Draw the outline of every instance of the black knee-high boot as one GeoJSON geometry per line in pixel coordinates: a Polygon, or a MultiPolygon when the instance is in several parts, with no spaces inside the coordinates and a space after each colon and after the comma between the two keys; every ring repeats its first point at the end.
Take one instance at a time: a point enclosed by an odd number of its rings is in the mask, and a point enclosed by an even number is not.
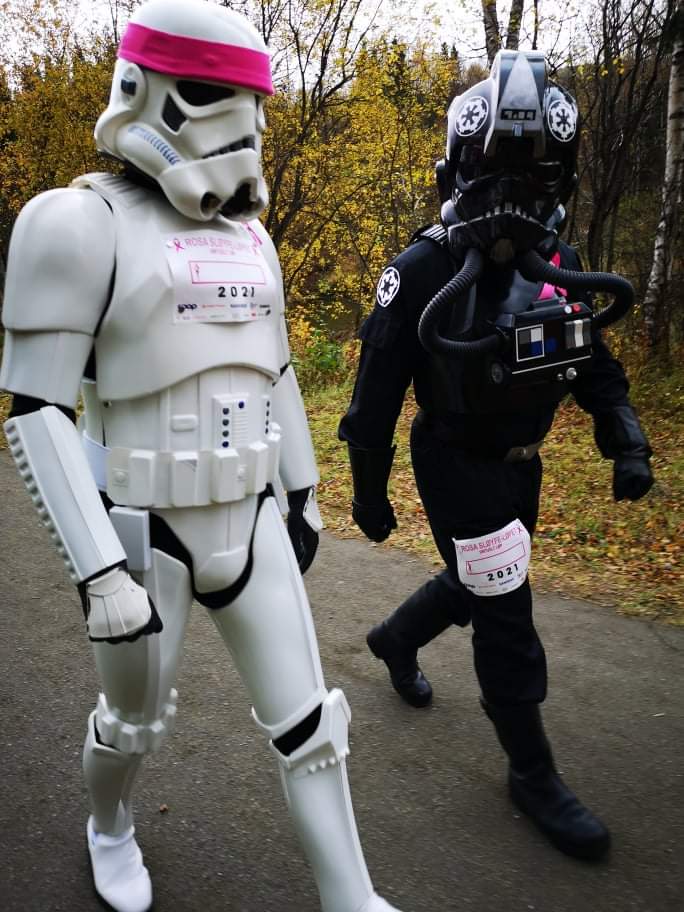
{"type": "Polygon", "coordinates": [[[586,808],[565,784],[556,771],[550,746],[544,732],[539,705],[527,704],[515,706],[493,706],[482,701],[483,708],[493,723],[500,742],[510,760],[508,784],[512,799],[518,808],[527,815],[558,849],[567,854],[581,859],[598,860],[608,852],[610,844],[610,833],[603,823],[586,808]]]}
{"type": "Polygon", "coordinates": [[[449,571],[429,580],[400,605],[387,619],[371,629],[367,636],[367,643],[372,653],[378,658],[384,660],[389,670],[392,684],[401,697],[412,706],[421,707],[428,705],[432,698],[432,688],[417,662],[417,650],[429,642],[454,623],[464,626],[469,622],[470,616],[464,597],[445,575],[449,571]]]}

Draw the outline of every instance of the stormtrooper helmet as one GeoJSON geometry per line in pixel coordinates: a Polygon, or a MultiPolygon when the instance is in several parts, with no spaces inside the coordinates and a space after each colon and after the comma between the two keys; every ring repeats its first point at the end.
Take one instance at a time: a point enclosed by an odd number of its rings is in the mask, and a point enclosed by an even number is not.
{"type": "Polygon", "coordinates": [[[130,164],[157,182],[174,208],[191,219],[209,221],[218,214],[244,222],[255,217],[267,206],[268,194],[261,167],[261,140],[265,125],[263,98],[273,93],[268,52],[257,30],[240,14],[204,0],[150,0],[137,9],[125,30],[118,52],[109,104],[98,120],[94,135],[99,149],[130,164]]]}

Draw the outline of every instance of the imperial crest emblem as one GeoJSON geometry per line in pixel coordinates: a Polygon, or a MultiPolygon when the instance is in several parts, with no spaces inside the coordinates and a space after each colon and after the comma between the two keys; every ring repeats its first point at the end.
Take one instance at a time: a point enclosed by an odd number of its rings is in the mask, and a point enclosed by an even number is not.
{"type": "Polygon", "coordinates": [[[487,100],[481,96],[475,96],[466,100],[463,105],[456,118],[455,124],[456,132],[462,136],[469,136],[474,134],[480,129],[487,119],[489,111],[489,106],[487,100]]]}
{"type": "Polygon", "coordinates": [[[376,296],[379,306],[383,307],[387,307],[398,293],[400,285],[400,276],[396,268],[392,267],[388,267],[383,273],[378,282],[376,296]]]}
{"type": "Polygon", "coordinates": [[[550,131],[554,138],[561,142],[569,142],[575,135],[577,123],[577,115],[574,107],[564,100],[555,100],[549,107],[547,113],[547,120],[550,131]]]}

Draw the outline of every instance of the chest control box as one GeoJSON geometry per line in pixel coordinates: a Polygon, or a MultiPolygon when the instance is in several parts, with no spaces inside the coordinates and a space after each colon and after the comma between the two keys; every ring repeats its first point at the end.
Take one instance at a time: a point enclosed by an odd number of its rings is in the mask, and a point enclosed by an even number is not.
{"type": "Polygon", "coordinates": [[[527,310],[515,313],[502,313],[496,318],[495,326],[505,341],[501,351],[491,358],[488,365],[488,379],[494,386],[511,388],[558,382],[565,383],[574,380],[591,358],[593,353],[591,333],[593,310],[585,302],[570,302],[556,296],[533,302],[527,310]]]}

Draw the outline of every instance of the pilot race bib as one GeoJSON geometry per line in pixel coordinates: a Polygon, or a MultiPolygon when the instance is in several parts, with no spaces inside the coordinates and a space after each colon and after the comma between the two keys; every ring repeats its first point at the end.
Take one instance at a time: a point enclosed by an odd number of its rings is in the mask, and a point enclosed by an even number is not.
{"type": "Polygon", "coordinates": [[[163,237],[164,247],[173,278],[174,304],[174,323],[212,322],[245,322],[267,317],[275,305],[276,293],[275,281],[261,250],[261,241],[248,225],[240,224],[232,234],[209,230],[190,231],[163,237]]]}
{"type": "Polygon", "coordinates": [[[522,585],[526,578],[529,564],[531,540],[529,534],[523,524],[517,518],[503,528],[489,534],[475,538],[461,540],[453,539],[456,551],[459,579],[474,595],[486,597],[500,595],[514,590],[522,585]]]}

